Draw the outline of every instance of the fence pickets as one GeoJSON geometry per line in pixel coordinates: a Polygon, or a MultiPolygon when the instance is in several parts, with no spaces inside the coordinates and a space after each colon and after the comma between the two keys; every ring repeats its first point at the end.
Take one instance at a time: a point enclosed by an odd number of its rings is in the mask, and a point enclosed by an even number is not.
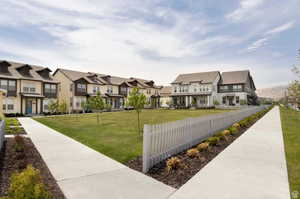
{"type": "Polygon", "coordinates": [[[256,107],[251,107],[247,108],[237,111],[228,112],[220,114],[211,115],[204,117],[193,118],[189,118],[182,120],[162,124],[148,125],[144,125],[143,144],[143,172],[146,173],[151,167],[160,162],[168,158],[173,155],[183,151],[199,143],[217,132],[227,128],[234,123],[239,121],[249,116],[266,108],[265,106],[260,106],[256,107]]]}

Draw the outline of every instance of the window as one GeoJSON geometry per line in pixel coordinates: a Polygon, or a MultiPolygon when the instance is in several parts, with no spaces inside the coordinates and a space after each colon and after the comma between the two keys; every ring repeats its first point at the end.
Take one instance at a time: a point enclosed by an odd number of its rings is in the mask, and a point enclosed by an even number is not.
{"type": "Polygon", "coordinates": [[[14,104],[8,104],[7,107],[8,110],[14,110],[14,104]]]}
{"type": "Polygon", "coordinates": [[[70,97],[70,107],[73,107],[73,99],[74,98],[70,97]]]}
{"type": "Polygon", "coordinates": [[[0,80],[0,88],[3,89],[7,90],[8,85],[8,81],[6,80],[0,80]]]}
{"type": "Polygon", "coordinates": [[[84,84],[78,83],[77,86],[77,92],[84,92],[82,93],[86,92],[86,84],[84,84]]]}
{"type": "Polygon", "coordinates": [[[33,84],[26,84],[25,86],[24,84],[23,91],[23,92],[28,93],[35,93],[36,91],[35,85],[33,84]]]}
{"type": "Polygon", "coordinates": [[[107,93],[113,93],[113,89],[112,86],[108,86],[107,89],[107,93]]]}
{"type": "Polygon", "coordinates": [[[226,97],[223,97],[222,99],[222,103],[225,104],[226,104],[226,97]]]}
{"type": "Polygon", "coordinates": [[[240,102],[239,97],[239,96],[236,96],[236,103],[239,104],[239,100],[240,102]]]}
{"type": "Polygon", "coordinates": [[[3,104],[3,110],[6,110],[6,104],[3,104]]]}
{"type": "Polygon", "coordinates": [[[174,93],[178,92],[177,91],[177,87],[174,87],[174,93]]]}
{"type": "Polygon", "coordinates": [[[16,91],[16,81],[14,80],[9,80],[8,83],[8,90],[11,91],[16,91]]]}
{"type": "Polygon", "coordinates": [[[45,104],[44,106],[44,110],[47,111],[49,108],[48,104],[45,104]]]}
{"type": "Polygon", "coordinates": [[[94,86],[93,89],[93,93],[96,94],[99,92],[100,92],[100,88],[98,86],[94,86]]]}
{"type": "Polygon", "coordinates": [[[147,89],[147,94],[151,94],[151,89],[147,89]]]}

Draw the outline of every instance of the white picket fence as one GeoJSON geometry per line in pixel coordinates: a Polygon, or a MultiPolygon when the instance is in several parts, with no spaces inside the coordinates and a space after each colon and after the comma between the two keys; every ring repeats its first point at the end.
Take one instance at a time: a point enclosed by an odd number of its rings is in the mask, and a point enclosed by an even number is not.
{"type": "Polygon", "coordinates": [[[258,106],[254,107],[249,107],[241,110],[206,116],[207,117],[189,118],[173,122],[166,123],[154,125],[144,125],[143,144],[143,172],[146,173],[151,167],[160,162],[168,158],[173,155],[183,151],[199,143],[205,139],[211,136],[217,132],[227,128],[234,123],[239,121],[249,116],[266,108],[266,106],[258,106]]]}
{"type": "Polygon", "coordinates": [[[2,149],[5,137],[5,121],[3,120],[1,121],[0,122],[0,151],[2,149]]]}

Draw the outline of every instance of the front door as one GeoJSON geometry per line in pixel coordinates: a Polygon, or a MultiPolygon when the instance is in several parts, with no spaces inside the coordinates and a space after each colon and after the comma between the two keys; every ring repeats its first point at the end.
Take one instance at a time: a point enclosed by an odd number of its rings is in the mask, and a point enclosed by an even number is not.
{"type": "Polygon", "coordinates": [[[32,114],[32,100],[27,99],[26,102],[26,114],[32,114]]]}
{"type": "Polygon", "coordinates": [[[234,97],[233,96],[229,96],[228,99],[229,102],[229,106],[233,106],[234,104],[234,97]]]}

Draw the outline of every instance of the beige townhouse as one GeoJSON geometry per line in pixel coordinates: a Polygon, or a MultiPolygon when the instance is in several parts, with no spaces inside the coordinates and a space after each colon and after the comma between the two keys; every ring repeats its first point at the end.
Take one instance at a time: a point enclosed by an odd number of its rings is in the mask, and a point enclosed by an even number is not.
{"type": "Polygon", "coordinates": [[[92,96],[96,96],[98,92],[100,92],[106,103],[111,105],[112,109],[121,109],[125,108],[125,103],[128,96],[132,88],[137,87],[149,98],[153,105],[153,107],[159,107],[159,95],[158,93],[159,87],[155,86],[153,81],[146,80],[134,78],[125,78],[114,76],[90,72],[83,72],[59,68],[54,72],[53,76],[56,81],[60,82],[59,95],[59,101],[65,101],[68,105],[69,103],[70,111],[83,111],[82,102],[86,102],[88,98],[92,96]]]}
{"type": "Polygon", "coordinates": [[[3,112],[6,114],[24,114],[28,115],[35,114],[40,114],[44,112],[48,112],[48,104],[52,101],[57,100],[57,89],[59,82],[54,80],[50,69],[46,67],[32,65],[2,60],[0,60],[0,88],[6,91],[6,95],[3,101],[3,112]]]}
{"type": "Polygon", "coordinates": [[[221,77],[220,71],[212,71],[210,72],[202,72],[196,73],[182,74],[178,75],[176,79],[171,83],[172,87],[171,95],[172,99],[173,105],[178,108],[185,107],[185,108],[194,106],[197,107],[214,107],[214,102],[217,98],[218,83],[221,77]]]}

